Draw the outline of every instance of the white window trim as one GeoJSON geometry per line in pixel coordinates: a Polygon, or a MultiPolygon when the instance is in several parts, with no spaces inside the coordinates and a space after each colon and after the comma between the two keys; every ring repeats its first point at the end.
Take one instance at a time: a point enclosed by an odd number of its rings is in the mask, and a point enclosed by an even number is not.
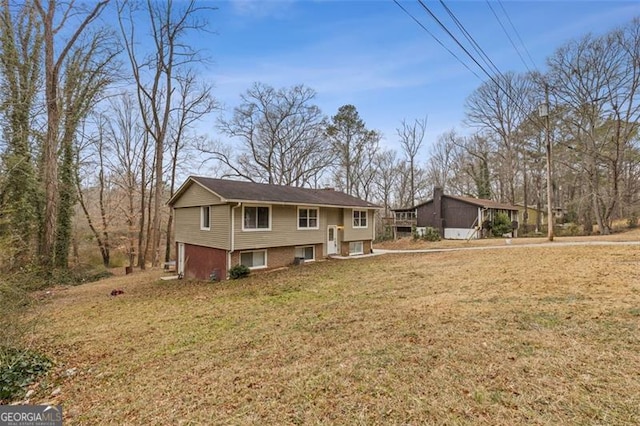
{"type": "Polygon", "coordinates": [[[261,249],[257,250],[249,250],[241,251],[239,254],[238,260],[238,264],[241,264],[241,255],[247,253],[264,252],[264,265],[260,266],[257,266],[249,267],[249,270],[263,269],[267,268],[268,262],[268,257],[267,259],[268,254],[267,249],[261,249]]]}
{"type": "Polygon", "coordinates": [[[272,205],[250,204],[242,206],[241,216],[242,232],[266,232],[272,230],[272,205]],[[269,224],[268,228],[245,228],[245,223],[244,219],[245,213],[245,207],[253,208],[260,207],[267,207],[269,211],[269,224]]]}
{"type": "Polygon", "coordinates": [[[312,262],[316,260],[316,250],[315,245],[307,245],[305,246],[296,246],[294,250],[294,255],[295,253],[295,249],[305,249],[311,247],[313,250],[313,258],[311,259],[305,259],[305,262],[312,262]]]}
{"type": "Polygon", "coordinates": [[[211,218],[212,211],[211,206],[201,206],[200,211],[200,230],[207,231],[211,230],[211,226],[212,216],[211,218]],[[208,209],[209,213],[209,224],[208,228],[203,226],[204,212],[204,208],[208,209]]]}
{"type": "MultiPolygon", "coordinates": [[[[367,229],[368,227],[369,222],[368,211],[366,210],[358,210],[354,209],[352,212],[352,225],[354,229],[367,229]],[[358,212],[364,212],[365,216],[365,220],[366,224],[365,226],[357,226],[353,225],[353,222],[355,218],[355,213],[358,212]]],[[[359,222],[361,222],[360,219],[359,222]]]]}
{"type": "MultiPolygon", "coordinates": [[[[319,208],[315,207],[311,207],[299,206],[297,210],[296,222],[297,230],[317,230],[319,229],[320,215],[319,208]],[[303,209],[310,211],[311,210],[315,210],[316,212],[316,226],[314,227],[300,227],[300,210],[303,209]]],[[[309,222],[308,219],[309,219],[307,216],[307,223],[309,222]]]]}
{"type": "Polygon", "coordinates": [[[349,251],[349,255],[363,255],[364,253],[364,242],[362,241],[353,241],[349,242],[349,249],[350,251],[351,243],[360,243],[362,248],[362,250],[357,252],[353,252],[349,251]]]}

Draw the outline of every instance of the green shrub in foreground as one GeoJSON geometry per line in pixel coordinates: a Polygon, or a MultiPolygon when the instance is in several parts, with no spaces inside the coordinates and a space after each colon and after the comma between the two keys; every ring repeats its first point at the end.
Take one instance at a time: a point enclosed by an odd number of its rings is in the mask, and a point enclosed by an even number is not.
{"type": "Polygon", "coordinates": [[[229,269],[229,278],[232,279],[236,279],[243,278],[249,275],[250,271],[248,267],[247,266],[238,264],[229,269]]]}
{"type": "Polygon", "coordinates": [[[31,384],[41,375],[47,372],[53,363],[47,358],[41,355],[31,351],[8,348],[4,348],[0,350],[0,402],[8,402],[19,398],[23,396],[27,387],[31,384]]]}
{"type": "Polygon", "coordinates": [[[501,237],[502,235],[507,234],[513,231],[512,225],[511,221],[509,217],[506,213],[501,212],[496,214],[493,220],[491,228],[492,234],[497,237],[501,237]]]}
{"type": "Polygon", "coordinates": [[[433,242],[441,240],[441,236],[439,232],[436,228],[430,227],[426,227],[423,232],[418,232],[417,228],[413,226],[412,230],[413,240],[419,240],[419,239],[428,241],[433,242]]]}

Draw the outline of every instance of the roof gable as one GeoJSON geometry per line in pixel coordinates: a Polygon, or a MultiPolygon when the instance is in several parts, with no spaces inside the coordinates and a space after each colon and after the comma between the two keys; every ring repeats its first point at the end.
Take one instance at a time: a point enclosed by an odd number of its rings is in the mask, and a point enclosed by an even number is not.
{"type": "Polygon", "coordinates": [[[480,207],[485,208],[505,210],[517,210],[519,209],[515,206],[504,203],[500,203],[492,200],[484,199],[469,197],[457,196],[447,195],[443,195],[443,196],[461,201],[470,204],[480,207]]]}
{"type": "Polygon", "coordinates": [[[342,207],[379,208],[379,206],[342,192],[328,189],[313,189],[279,185],[265,184],[242,181],[194,176],[190,176],[169,201],[169,205],[174,205],[189,184],[196,183],[203,187],[219,197],[225,202],[249,202],[264,203],[318,205],[342,207]]]}

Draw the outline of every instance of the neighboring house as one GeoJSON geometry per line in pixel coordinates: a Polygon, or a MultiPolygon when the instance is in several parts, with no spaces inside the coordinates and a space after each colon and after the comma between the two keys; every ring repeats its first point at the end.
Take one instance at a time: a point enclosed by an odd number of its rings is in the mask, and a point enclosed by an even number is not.
{"type": "Polygon", "coordinates": [[[441,236],[446,239],[461,239],[482,238],[482,225],[487,221],[491,221],[497,213],[502,212],[507,214],[513,223],[515,233],[518,226],[518,207],[511,205],[500,203],[490,200],[449,195],[445,195],[441,188],[435,187],[433,199],[412,207],[392,210],[394,214],[394,226],[396,235],[401,235],[415,227],[419,233],[422,228],[431,227],[439,230],[441,236]]]}
{"type": "Polygon", "coordinates": [[[514,204],[518,207],[518,220],[521,225],[526,225],[530,227],[534,226],[539,223],[542,224],[546,224],[546,216],[544,211],[538,210],[535,205],[530,205],[525,209],[523,202],[514,204]],[[527,218],[524,217],[526,211],[527,213],[527,218]]]}
{"type": "MultiPolygon", "coordinates": [[[[539,211],[536,206],[529,206],[526,210],[528,214],[526,222],[524,216],[525,209],[523,203],[515,203],[519,210],[518,220],[521,226],[526,224],[530,231],[530,229],[538,224],[547,227],[547,206],[543,206],[539,211]]],[[[555,223],[562,223],[566,215],[566,210],[555,206],[552,210],[555,223]]]]}
{"type": "Polygon", "coordinates": [[[311,261],[333,255],[350,255],[370,253],[375,233],[374,224],[374,213],[379,207],[371,203],[332,189],[312,189],[190,176],[169,201],[169,205],[174,209],[175,237],[177,248],[177,272],[187,277],[209,279],[213,273],[217,279],[225,279],[230,268],[239,263],[252,269],[276,268],[302,261],[311,261]]]}

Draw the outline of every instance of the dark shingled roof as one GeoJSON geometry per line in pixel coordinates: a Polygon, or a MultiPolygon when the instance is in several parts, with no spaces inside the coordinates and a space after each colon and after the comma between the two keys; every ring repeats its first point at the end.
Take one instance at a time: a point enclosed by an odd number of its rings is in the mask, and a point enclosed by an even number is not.
{"type": "Polygon", "coordinates": [[[497,202],[492,200],[461,196],[445,195],[445,196],[465,202],[474,205],[484,208],[498,209],[505,210],[518,210],[517,206],[497,202]]]}
{"type": "Polygon", "coordinates": [[[187,183],[191,180],[203,186],[219,196],[225,201],[236,202],[256,202],[294,204],[319,205],[346,207],[379,208],[379,206],[342,192],[330,189],[314,189],[240,181],[225,179],[218,179],[195,176],[190,176],[170,201],[169,204],[173,204],[183,190],[187,188],[187,183]]]}
{"type": "MultiPolygon", "coordinates": [[[[497,209],[502,210],[508,210],[512,211],[519,210],[517,206],[497,202],[492,200],[469,197],[449,195],[443,194],[442,197],[454,199],[473,205],[483,208],[497,209]]],[[[420,203],[413,207],[404,208],[396,209],[392,209],[392,211],[409,211],[429,203],[433,202],[433,198],[424,202],[420,203]]]]}

